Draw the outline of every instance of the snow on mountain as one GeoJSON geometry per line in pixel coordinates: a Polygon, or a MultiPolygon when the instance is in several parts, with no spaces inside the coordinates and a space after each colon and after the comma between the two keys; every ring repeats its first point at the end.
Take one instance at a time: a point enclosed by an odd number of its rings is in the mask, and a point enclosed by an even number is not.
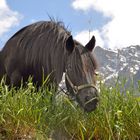
{"type": "Polygon", "coordinates": [[[128,83],[130,83],[130,79],[132,79],[135,81],[135,85],[139,79],[140,81],[140,46],[138,45],[136,46],[131,46],[121,49],[119,49],[115,51],[107,49],[102,48],[98,46],[96,47],[94,51],[96,58],[98,62],[99,67],[99,71],[101,78],[105,83],[109,84],[113,84],[114,82],[118,77],[122,79],[125,78],[126,78],[128,83]]]}

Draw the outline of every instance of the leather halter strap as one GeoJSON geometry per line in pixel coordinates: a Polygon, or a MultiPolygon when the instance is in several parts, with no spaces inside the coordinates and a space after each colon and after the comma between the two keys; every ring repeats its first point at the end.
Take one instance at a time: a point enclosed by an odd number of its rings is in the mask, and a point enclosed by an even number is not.
{"type": "Polygon", "coordinates": [[[80,91],[78,90],[82,90],[83,89],[93,87],[91,88],[96,88],[94,84],[84,84],[79,86],[75,86],[70,79],[67,73],[66,72],[65,76],[67,80],[74,92],[76,94],[80,91]]]}

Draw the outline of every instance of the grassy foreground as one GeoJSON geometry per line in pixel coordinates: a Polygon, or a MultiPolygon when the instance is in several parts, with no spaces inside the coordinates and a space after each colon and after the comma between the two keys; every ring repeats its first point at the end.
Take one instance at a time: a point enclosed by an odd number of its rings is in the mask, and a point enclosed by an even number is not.
{"type": "Polygon", "coordinates": [[[9,90],[7,86],[1,83],[0,88],[0,140],[15,140],[19,139],[30,140],[46,140],[50,139],[61,140],[120,140],[140,140],[140,98],[135,96],[135,93],[139,92],[139,88],[135,89],[132,87],[124,92],[122,92],[123,84],[121,88],[117,83],[115,88],[108,88],[103,85],[100,85],[100,102],[97,109],[91,113],[86,113],[68,98],[65,96],[60,95],[55,98],[55,93],[52,89],[51,93],[47,88],[41,88],[37,91],[30,81],[28,85],[25,89],[21,87],[18,91],[13,88],[9,90]]]}

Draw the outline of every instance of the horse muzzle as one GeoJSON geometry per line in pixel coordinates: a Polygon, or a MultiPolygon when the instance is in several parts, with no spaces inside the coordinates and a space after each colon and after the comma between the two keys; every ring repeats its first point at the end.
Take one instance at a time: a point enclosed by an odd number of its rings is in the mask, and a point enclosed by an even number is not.
{"type": "MultiPolygon", "coordinates": [[[[90,83],[92,84],[88,83],[89,84],[84,84],[77,86],[74,85],[67,74],[66,75],[66,81],[68,82],[66,82],[72,90],[73,94],[76,98],[76,99],[79,104],[86,112],[90,112],[96,109],[98,101],[98,91],[94,84],[90,83]]],[[[67,87],[68,89],[68,86],[67,87]]]]}
{"type": "Polygon", "coordinates": [[[77,101],[84,110],[86,112],[90,112],[96,109],[98,104],[99,99],[98,95],[98,91],[95,87],[91,87],[91,88],[80,90],[82,91],[79,91],[76,97],[77,101]]]}

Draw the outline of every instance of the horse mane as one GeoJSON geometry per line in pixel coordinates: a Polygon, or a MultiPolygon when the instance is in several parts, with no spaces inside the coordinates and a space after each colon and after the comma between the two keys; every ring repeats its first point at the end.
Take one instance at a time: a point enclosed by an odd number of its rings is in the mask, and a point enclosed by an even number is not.
{"type": "MultiPolygon", "coordinates": [[[[50,30],[54,31],[57,36],[58,31],[57,33],[57,29],[61,29],[67,33],[69,35],[71,35],[71,33],[68,29],[68,27],[67,29],[62,21],[57,21],[53,19],[50,20],[52,21],[40,21],[29,25],[24,27],[15,33],[9,40],[10,40],[12,39],[18,35],[23,33],[23,35],[27,34],[26,35],[28,34],[26,33],[31,34],[38,35],[44,32],[45,31],[50,30]]],[[[21,38],[24,37],[24,36],[21,36],[21,38]]]]}

